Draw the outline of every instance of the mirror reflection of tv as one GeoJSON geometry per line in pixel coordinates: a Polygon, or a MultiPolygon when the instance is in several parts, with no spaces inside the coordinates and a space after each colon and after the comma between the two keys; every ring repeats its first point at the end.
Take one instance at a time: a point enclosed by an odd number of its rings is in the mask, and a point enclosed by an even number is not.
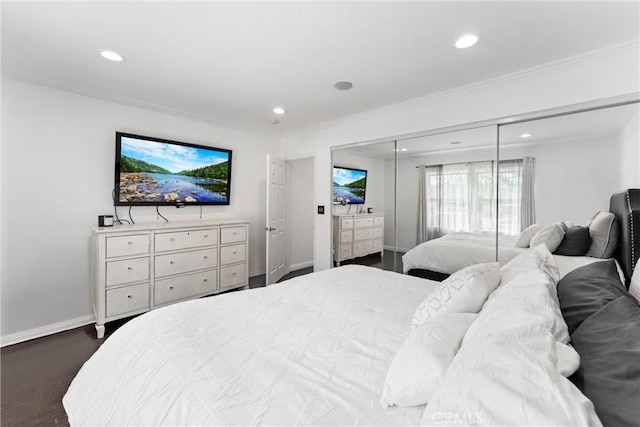
{"type": "Polygon", "coordinates": [[[232,151],[224,149],[145,136],[116,132],[115,193],[114,204],[118,206],[153,206],[170,205],[175,206],[198,205],[230,205],[232,151]]]}
{"type": "Polygon", "coordinates": [[[365,202],[367,171],[365,170],[350,168],[347,167],[333,166],[333,204],[340,204],[344,205],[351,204],[364,204],[365,202]]]}

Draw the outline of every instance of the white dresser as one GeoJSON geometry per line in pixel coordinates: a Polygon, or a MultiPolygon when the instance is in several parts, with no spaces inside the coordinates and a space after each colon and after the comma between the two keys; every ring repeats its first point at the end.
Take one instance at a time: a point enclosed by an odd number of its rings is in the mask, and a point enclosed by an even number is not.
{"type": "Polygon", "coordinates": [[[341,215],[333,215],[333,250],[334,254],[333,259],[339,267],[341,261],[375,253],[383,254],[384,220],[384,214],[375,214],[341,215]]]}
{"type": "Polygon", "coordinates": [[[98,339],[104,337],[104,326],[106,322],[148,311],[161,306],[248,285],[248,220],[200,220],[196,221],[150,224],[120,225],[110,227],[92,227],[93,267],[93,304],[98,339]]]}

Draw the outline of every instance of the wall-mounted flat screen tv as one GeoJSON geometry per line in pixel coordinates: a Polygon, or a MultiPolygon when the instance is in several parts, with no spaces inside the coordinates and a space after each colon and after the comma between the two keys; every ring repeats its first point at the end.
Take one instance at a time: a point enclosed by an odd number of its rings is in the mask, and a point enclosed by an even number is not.
{"type": "Polygon", "coordinates": [[[116,132],[115,196],[114,201],[115,205],[146,206],[171,205],[175,206],[192,205],[230,205],[232,151],[230,150],[145,136],[116,132]]]}
{"type": "Polygon", "coordinates": [[[364,204],[365,200],[367,171],[365,170],[343,167],[335,166],[333,168],[333,204],[364,204]]]}

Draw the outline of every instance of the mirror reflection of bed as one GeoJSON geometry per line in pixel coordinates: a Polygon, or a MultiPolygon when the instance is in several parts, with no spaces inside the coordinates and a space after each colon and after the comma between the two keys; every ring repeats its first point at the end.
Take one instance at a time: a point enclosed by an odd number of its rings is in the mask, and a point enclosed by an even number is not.
{"type": "Polygon", "coordinates": [[[522,231],[534,223],[546,227],[558,222],[567,227],[586,226],[597,211],[607,211],[608,195],[627,187],[638,187],[638,160],[632,144],[638,137],[638,103],[548,118],[398,140],[333,150],[334,163],[370,168],[366,205],[385,213],[384,242],[385,253],[384,260],[368,257],[356,258],[350,262],[377,266],[384,268],[441,280],[453,272],[473,263],[497,260],[505,263],[524,249],[514,247],[522,231]],[[500,163],[495,162],[499,152],[500,163]]]}

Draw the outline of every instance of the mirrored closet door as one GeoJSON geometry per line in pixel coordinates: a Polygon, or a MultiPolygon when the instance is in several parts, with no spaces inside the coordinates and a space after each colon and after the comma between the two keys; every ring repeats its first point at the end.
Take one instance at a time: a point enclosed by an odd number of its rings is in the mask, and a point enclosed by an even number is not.
{"type": "MultiPolygon", "coordinates": [[[[640,186],[640,159],[638,151],[638,103],[499,126],[499,153],[501,168],[499,176],[499,215],[498,228],[501,238],[499,244],[500,253],[509,257],[521,250],[515,247],[521,231],[534,224],[540,227],[548,227],[555,223],[566,229],[575,226],[585,226],[598,210],[608,212],[610,196],[617,191],[640,186]]],[[[566,249],[555,245],[563,243],[561,238],[549,242],[551,250],[564,255],[566,249]]],[[[581,248],[570,249],[571,255],[584,255],[589,249],[586,244],[581,248]]],[[[519,246],[529,246],[523,237],[519,246]]]]}
{"type": "MultiPolygon", "coordinates": [[[[487,261],[494,261],[496,256],[497,196],[495,182],[497,167],[497,126],[491,126],[459,131],[411,137],[388,142],[335,149],[333,153],[334,171],[343,168],[367,169],[367,190],[363,213],[370,209],[375,213],[384,214],[383,244],[385,261],[376,265],[386,269],[405,273],[410,269],[430,271],[446,276],[463,266],[478,262],[476,256],[459,259],[457,249],[449,247],[453,241],[460,245],[473,242],[487,261]],[[403,265],[402,256],[409,251],[410,265],[403,265]],[[372,191],[375,195],[373,199],[369,196],[372,191]]],[[[352,258],[339,261],[375,265],[375,255],[360,257],[355,250],[352,258]]],[[[349,209],[348,205],[334,204],[334,212],[336,216],[357,212],[361,214],[360,209],[349,209]]],[[[334,217],[334,258],[338,234],[336,229],[349,239],[349,232],[341,228],[339,222],[334,217]]],[[[353,230],[354,243],[362,237],[353,230]]],[[[338,192],[334,191],[334,199],[339,198],[338,192]]]]}

